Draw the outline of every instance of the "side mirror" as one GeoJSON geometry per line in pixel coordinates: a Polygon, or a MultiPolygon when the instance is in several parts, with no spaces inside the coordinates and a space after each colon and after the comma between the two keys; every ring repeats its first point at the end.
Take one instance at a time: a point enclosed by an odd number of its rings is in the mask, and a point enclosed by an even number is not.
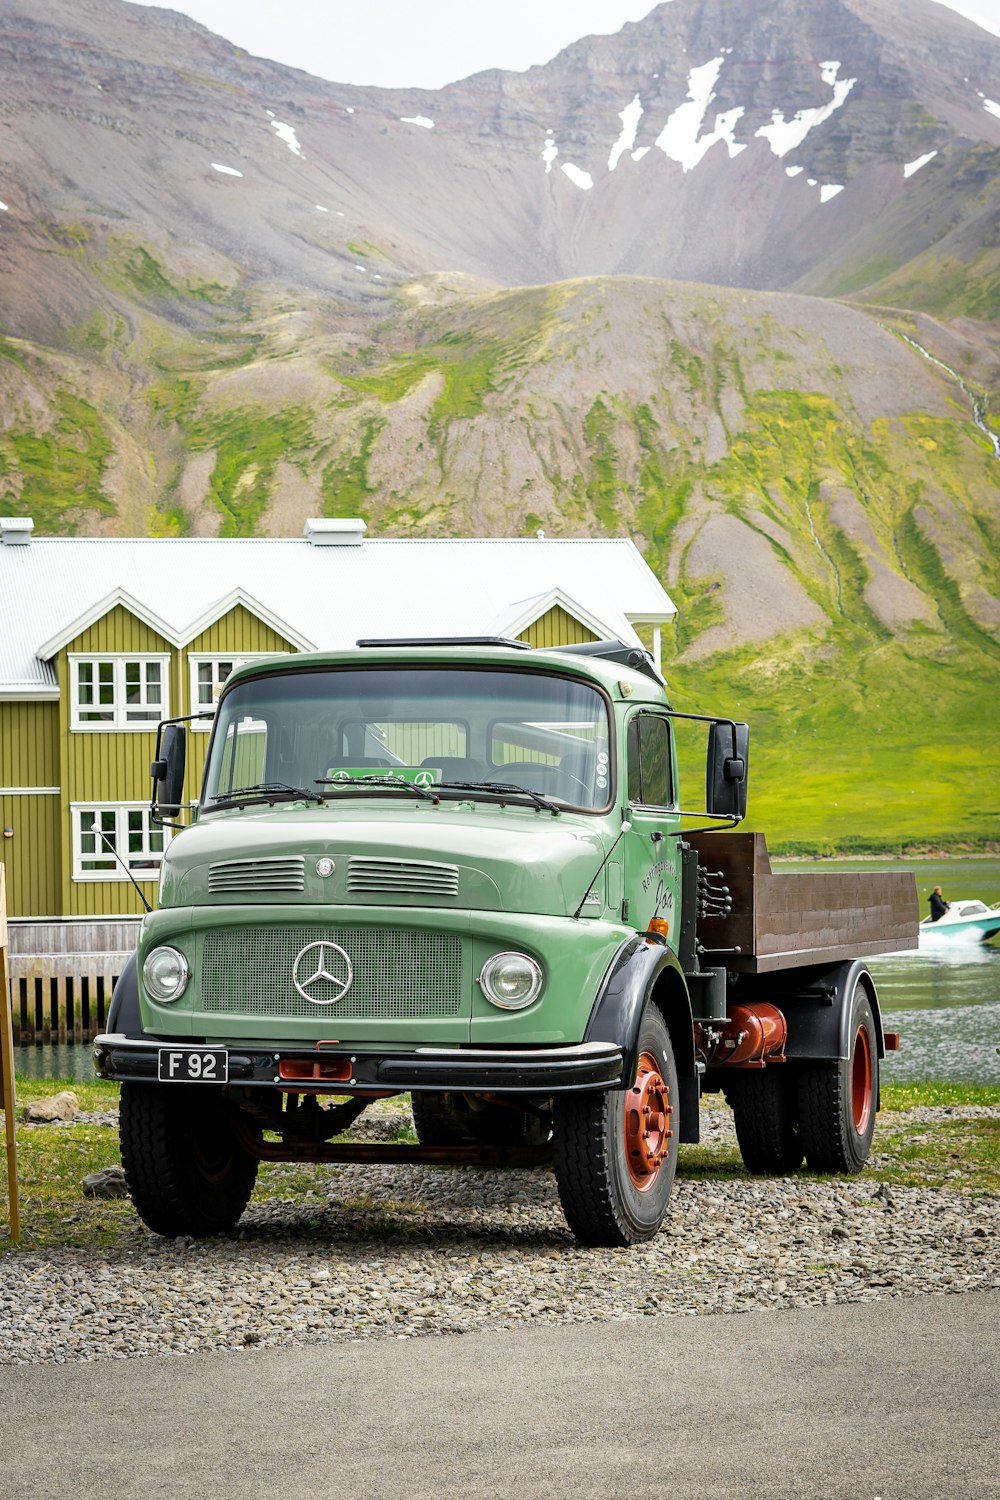
{"type": "Polygon", "coordinates": [[[169,818],[179,817],[182,802],[186,755],[185,729],[180,725],[167,723],[160,726],[157,740],[156,757],[151,766],[153,785],[152,799],[154,808],[159,815],[169,818]]]}
{"type": "Polygon", "coordinates": [[[725,720],[712,722],[709,733],[706,784],[706,809],[711,815],[729,816],[741,821],[746,815],[748,780],[748,752],[749,728],[746,723],[733,723],[725,720]]]}

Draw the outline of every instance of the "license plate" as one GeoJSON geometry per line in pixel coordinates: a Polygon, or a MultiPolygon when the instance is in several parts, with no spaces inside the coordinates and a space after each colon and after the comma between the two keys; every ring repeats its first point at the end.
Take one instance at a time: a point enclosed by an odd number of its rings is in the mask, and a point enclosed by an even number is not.
{"type": "Polygon", "coordinates": [[[224,1083],[228,1081],[228,1052],[224,1049],[198,1048],[158,1048],[158,1081],[224,1083]]]}

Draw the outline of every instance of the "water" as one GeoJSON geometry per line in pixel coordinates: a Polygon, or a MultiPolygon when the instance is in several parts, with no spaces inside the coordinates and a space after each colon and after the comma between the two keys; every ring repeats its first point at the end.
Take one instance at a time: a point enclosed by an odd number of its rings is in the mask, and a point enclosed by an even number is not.
{"type": "MultiPolygon", "coordinates": [[[[901,1032],[901,1051],[887,1056],[882,1065],[885,1082],[945,1081],[1000,1086],[1000,936],[989,943],[940,939],[914,951],[873,958],[869,961],[878,992],[885,1028],[901,1032]]],[[[911,870],[916,878],[921,917],[927,915],[929,893],[938,884],[949,901],[977,897],[990,906],[1000,901],[1000,859],[967,859],[963,860],[857,861],[823,861],[816,865],[801,861],[780,861],[775,867],[777,871],[811,868],[865,872],[881,870],[911,870]]]]}
{"type": "MultiPolygon", "coordinates": [[[[1000,1086],[1000,936],[988,944],[954,942],[870,960],[886,1028],[902,1032],[902,1050],[885,1058],[882,1074],[886,1081],[903,1082],[937,1080],[1000,1086]]],[[[990,905],[1000,901],[1000,858],[939,861],[824,861],[817,866],[803,861],[780,861],[777,871],[811,868],[861,871],[910,869],[915,873],[922,916],[927,913],[927,898],[935,885],[940,884],[947,899],[979,898],[990,905]]],[[[83,1082],[94,1079],[89,1046],[50,1045],[15,1047],[15,1072],[26,1078],[57,1078],[83,1082]]]]}
{"type": "Polygon", "coordinates": [[[95,1081],[91,1047],[87,1045],[59,1044],[28,1044],[13,1047],[15,1075],[29,1080],[44,1079],[68,1080],[79,1083],[95,1081]]]}

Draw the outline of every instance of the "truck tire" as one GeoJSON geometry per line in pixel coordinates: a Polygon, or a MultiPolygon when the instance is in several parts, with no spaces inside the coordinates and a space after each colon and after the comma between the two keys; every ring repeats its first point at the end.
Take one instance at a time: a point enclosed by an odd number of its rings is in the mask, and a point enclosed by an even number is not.
{"type": "Polygon", "coordinates": [[[471,1144],[472,1137],[466,1129],[450,1095],[436,1092],[414,1092],[411,1096],[411,1107],[416,1135],[421,1145],[433,1147],[471,1144]]]}
{"type": "Polygon", "coordinates": [[[799,1069],[798,1103],[800,1136],[809,1167],[814,1171],[858,1173],[868,1160],[875,1122],[879,1072],[877,1035],[871,1006],[863,983],[857,983],[850,1004],[850,1057],[802,1065],[799,1069]]]}
{"type": "Polygon", "coordinates": [[[676,1110],[678,1095],[677,1074],[669,1032],[660,1012],[650,1004],[642,1017],[638,1042],[637,1079],[630,1089],[557,1095],[554,1100],[553,1149],[555,1172],[560,1199],[569,1227],[582,1243],[594,1246],[626,1246],[652,1238],[658,1232],[666,1213],[676,1169],[678,1138],[676,1110]]]}
{"type": "Polygon", "coordinates": [[[231,1229],[240,1218],[252,1193],[259,1163],[238,1142],[233,1127],[232,1109],[218,1092],[207,1087],[159,1086],[125,1081],[121,1087],[120,1114],[121,1153],[128,1191],[138,1213],[149,1228],[160,1235],[202,1237],[231,1229]]]}
{"type": "Polygon", "coordinates": [[[550,1129],[545,1119],[535,1112],[510,1105],[445,1093],[420,1092],[411,1094],[411,1105],[416,1133],[421,1145],[440,1146],[477,1144],[497,1148],[543,1146],[549,1138],[550,1129]]]}
{"type": "Polygon", "coordinates": [[[797,1171],[805,1157],[798,1126],[796,1079],[782,1068],[772,1066],[759,1071],[747,1072],[729,1081],[726,1096],[733,1111],[736,1133],[743,1161],[748,1171],[755,1174],[787,1175],[797,1171]]]}

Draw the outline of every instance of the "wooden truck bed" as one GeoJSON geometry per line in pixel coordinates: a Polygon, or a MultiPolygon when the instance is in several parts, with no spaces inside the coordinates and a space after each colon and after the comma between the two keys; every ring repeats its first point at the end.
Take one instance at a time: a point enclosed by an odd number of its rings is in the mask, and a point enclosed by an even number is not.
{"type": "Polygon", "coordinates": [[[699,863],[710,872],[723,871],[721,883],[729,886],[733,911],[725,918],[699,917],[696,938],[705,950],[702,962],[712,964],[713,950],[740,949],[739,953],[719,952],[714,961],[730,970],[754,973],[917,948],[919,912],[914,876],[907,872],[773,872],[763,833],[720,832],[691,834],[686,840],[698,851],[699,863]]]}

